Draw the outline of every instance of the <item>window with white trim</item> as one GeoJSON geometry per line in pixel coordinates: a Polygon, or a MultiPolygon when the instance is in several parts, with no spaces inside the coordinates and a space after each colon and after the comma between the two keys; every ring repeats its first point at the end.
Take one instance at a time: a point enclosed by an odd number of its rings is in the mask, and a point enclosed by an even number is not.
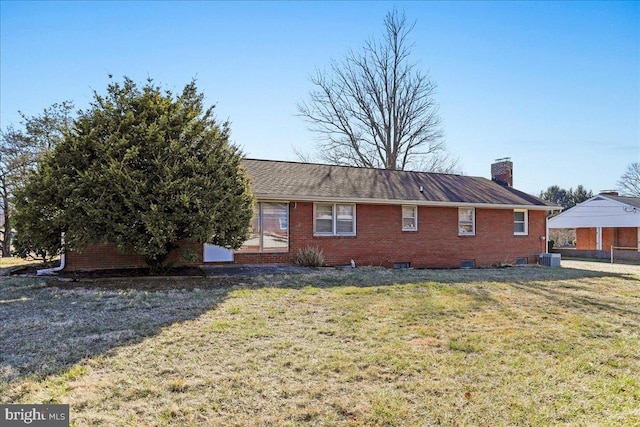
{"type": "Polygon", "coordinates": [[[417,216],[418,210],[417,206],[402,206],[402,231],[417,231],[418,224],[417,221],[417,216]]]}
{"type": "Polygon", "coordinates": [[[288,252],[289,248],[288,227],[288,203],[257,202],[254,208],[254,215],[252,221],[251,230],[249,238],[237,252],[253,253],[276,252],[288,252]]]}
{"type": "Polygon", "coordinates": [[[459,223],[459,236],[471,236],[475,235],[475,208],[459,208],[458,212],[459,216],[458,225],[459,223]]]}
{"type": "Polygon", "coordinates": [[[528,211],[525,209],[514,209],[514,235],[528,235],[528,211]]]}
{"type": "Polygon", "coordinates": [[[356,209],[355,204],[328,204],[316,203],[314,206],[314,235],[324,235],[328,236],[337,235],[356,235],[356,209]]]}

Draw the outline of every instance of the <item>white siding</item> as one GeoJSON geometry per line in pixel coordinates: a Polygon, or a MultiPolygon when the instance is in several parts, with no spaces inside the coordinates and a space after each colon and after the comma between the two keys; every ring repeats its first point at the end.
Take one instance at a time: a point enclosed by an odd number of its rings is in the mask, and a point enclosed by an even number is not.
{"type": "Polygon", "coordinates": [[[605,227],[640,227],[640,209],[634,207],[630,205],[600,195],[592,198],[548,220],[548,228],[582,228],[605,227]]]}

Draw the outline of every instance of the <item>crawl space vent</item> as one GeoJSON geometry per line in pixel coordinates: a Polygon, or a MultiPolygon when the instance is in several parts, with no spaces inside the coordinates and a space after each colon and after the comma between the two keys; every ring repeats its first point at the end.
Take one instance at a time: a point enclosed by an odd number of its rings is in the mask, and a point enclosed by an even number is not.
{"type": "Polygon", "coordinates": [[[398,263],[394,263],[393,266],[394,269],[409,269],[410,267],[410,262],[400,262],[398,263]]]}
{"type": "Polygon", "coordinates": [[[516,263],[516,265],[527,265],[528,263],[528,259],[525,257],[521,257],[523,258],[517,258],[516,263]]]}
{"type": "Polygon", "coordinates": [[[461,268],[466,269],[470,269],[475,268],[475,261],[473,260],[463,260],[461,264],[461,268]]]}

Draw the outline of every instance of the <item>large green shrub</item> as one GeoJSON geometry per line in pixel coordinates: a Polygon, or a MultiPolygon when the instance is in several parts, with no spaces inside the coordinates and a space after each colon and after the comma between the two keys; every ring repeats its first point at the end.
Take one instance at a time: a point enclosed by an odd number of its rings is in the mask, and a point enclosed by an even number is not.
{"type": "Polygon", "coordinates": [[[37,245],[48,245],[64,231],[67,249],[81,250],[88,244],[112,243],[121,251],[142,255],[153,269],[161,268],[169,252],[182,240],[214,244],[237,249],[248,237],[253,201],[245,171],[241,166],[242,155],[239,149],[229,142],[229,122],[219,123],[213,115],[213,107],[206,108],[194,82],[187,84],[179,95],[161,89],[149,80],[142,88],[126,77],[123,83],[109,84],[106,95],[95,94],[90,108],[79,113],[71,132],[43,161],[16,198],[16,227],[23,238],[37,245]]]}

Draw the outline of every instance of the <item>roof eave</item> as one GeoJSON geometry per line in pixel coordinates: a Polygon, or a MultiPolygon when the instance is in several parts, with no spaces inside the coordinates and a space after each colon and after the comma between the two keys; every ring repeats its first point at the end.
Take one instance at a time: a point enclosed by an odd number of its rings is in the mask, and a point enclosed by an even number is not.
{"type": "Polygon", "coordinates": [[[471,207],[491,209],[517,209],[540,210],[548,211],[555,210],[561,210],[563,207],[552,205],[553,206],[526,204],[511,204],[462,202],[418,200],[385,199],[367,198],[350,198],[328,197],[287,195],[277,194],[259,193],[255,193],[256,198],[260,201],[318,202],[345,203],[390,205],[411,205],[441,207],[471,207]]]}

